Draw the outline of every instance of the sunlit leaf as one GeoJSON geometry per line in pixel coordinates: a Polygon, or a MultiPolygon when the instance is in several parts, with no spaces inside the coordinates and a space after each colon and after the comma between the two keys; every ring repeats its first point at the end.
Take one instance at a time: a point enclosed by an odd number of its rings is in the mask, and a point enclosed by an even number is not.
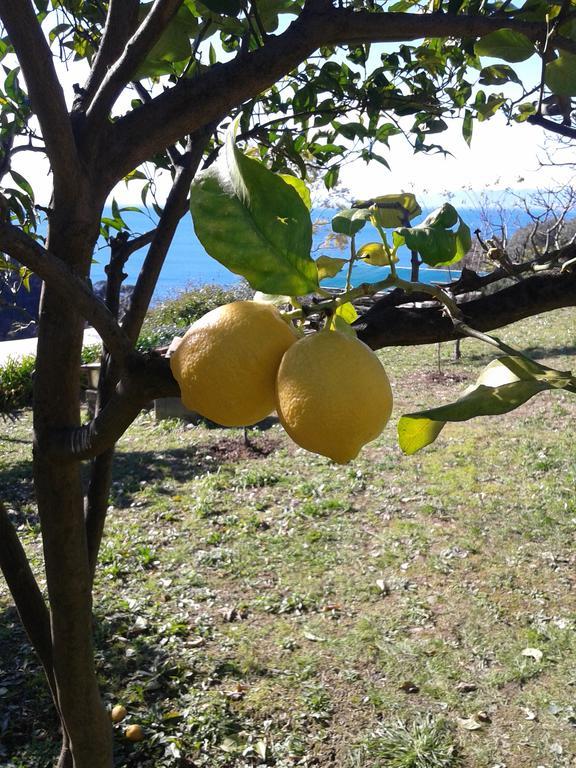
{"type": "Polygon", "coordinates": [[[547,63],[545,70],[545,82],[552,92],[561,96],[576,96],[576,55],[564,52],[559,57],[554,60],[547,63]]]}
{"type": "Polygon", "coordinates": [[[401,193],[399,194],[390,194],[376,197],[369,200],[356,202],[353,207],[361,209],[370,208],[371,218],[375,219],[382,228],[393,228],[405,225],[414,218],[422,213],[420,206],[412,193],[401,193]]]}
{"type": "Polygon", "coordinates": [[[284,181],[295,189],[299,195],[309,211],[312,209],[312,203],[310,190],[303,180],[290,174],[278,174],[284,181]]]}
{"type": "Polygon", "coordinates": [[[392,263],[398,262],[398,256],[389,252],[381,242],[371,242],[363,245],[357,252],[357,257],[365,263],[374,266],[388,266],[392,263]]]}
{"type": "Polygon", "coordinates": [[[502,59],[508,62],[520,62],[526,60],[536,53],[534,43],[527,37],[521,33],[508,29],[502,29],[488,34],[483,37],[475,44],[474,49],[477,56],[487,56],[502,59]]]}
{"type": "Polygon", "coordinates": [[[341,317],[346,323],[350,324],[358,319],[358,313],[354,305],[350,302],[346,302],[338,307],[336,311],[336,316],[341,317]]]}
{"type": "Polygon", "coordinates": [[[312,226],[309,212],[297,191],[261,163],[242,154],[235,145],[233,134],[229,131],[225,151],[218,162],[196,177],[191,187],[191,210],[196,234],[207,252],[234,273],[244,276],[254,289],[270,294],[301,295],[318,289],[317,267],[310,255],[312,240],[312,226]]]}
{"type": "Polygon", "coordinates": [[[324,255],[316,259],[316,263],[318,271],[318,277],[319,281],[327,278],[331,278],[340,272],[344,265],[348,263],[348,260],[343,258],[329,257],[324,255]]]}
{"type": "Polygon", "coordinates": [[[478,416],[499,415],[514,410],[539,392],[556,388],[572,389],[576,381],[566,372],[555,371],[523,357],[517,356],[505,356],[491,362],[481,374],[475,384],[468,388],[456,402],[437,408],[401,416],[398,426],[399,444],[404,453],[411,454],[432,443],[438,436],[447,422],[465,421],[478,416]]]}

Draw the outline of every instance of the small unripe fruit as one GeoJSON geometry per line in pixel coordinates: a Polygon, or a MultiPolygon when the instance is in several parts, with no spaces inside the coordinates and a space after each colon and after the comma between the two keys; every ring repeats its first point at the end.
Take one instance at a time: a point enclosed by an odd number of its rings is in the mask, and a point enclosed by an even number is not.
{"type": "Polygon", "coordinates": [[[141,726],[137,724],[132,724],[127,727],[125,731],[125,736],[129,741],[136,742],[142,741],[144,738],[144,732],[141,726]]]}

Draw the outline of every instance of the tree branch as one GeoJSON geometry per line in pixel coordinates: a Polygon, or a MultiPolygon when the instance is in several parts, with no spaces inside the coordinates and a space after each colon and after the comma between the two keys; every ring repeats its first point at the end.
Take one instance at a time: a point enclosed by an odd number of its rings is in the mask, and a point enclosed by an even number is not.
{"type": "Polygon", "coordinates": [[[31,0],[0,0],[0,15],[13,45],[26,81],[33,110],[38,117],[54,177],[55,187],[74,188],[74,179],[80,168],[78,160],[75,141],[63,91],[54,67],[52,55],[37,19],[31,0]]]}
{"type": "Polygon", "coordinates": [[[132,35],[137,23],[140,4],[139,0],[110,0],[106,22],[102,37],[101,43],[84,90],[79,101],[79,107],[85,109],[90,105],[97,91],[112,65],[117,61],[125,49],[126,43],[132,35]]]}
{"type": "Polygon", "coordinates": [[[121,326],[132,343],[136,342],[152,297],[161,270],[172,241],[177,225],[188,209],[188,197],[190,185],[201,161],[205,147],[212,129],[212,125],[205,130],[199,132],[189,140],[187,151],[182,160],[149,249],[132,295],[130,305],[121,326]]]}
{"type": "Polygon", "coordinates": [[[111,448],[135,419],[142,408],[154,399],[164,397],[180,397],[179,387],[172,375],[168,358],[161,357],[156,352],[145,356],[134,354],[127,364],[126,371],[115,392],[103,409],[89,424],[74,429],[55,430],[45,435],[38,448],[49,453],[56,458],[88,459],[99,455],[111,448]]]}
{"type": "Polygon", "coordinates": [[[531,124],[540,126],[547,130],[569,138],[576,139],[576,128],[565,125],[546,118],[539,114],[535,115],[532,115],[527,118],[527,122],[531,124]]]}
{"type": "Polygon", "coordinates": [[[158,40],[166,27],[182,4],[183,0],[156,0],[152,8],[136,32],[127,43],[123,54],[109,71],[88,108],[87,115],[87,130],[91,131],[107,118],[116,100],[126,85],[130,81],[147,54],[158,40]]]}
{"type": "Polygon", "coordinates": [[[94,294],[88,281],[81,279],[78,275],[65,265],[63,261],[52,254],[18,228],[3,221],[0,225],[0,249],[22,264],[29,268],[61,295],[65,299],[77,308],[79,312],[99,333],[110,352],[119,362],[123,362],[132,351],[132,347],[128,339],[109,310],[94,294]]]}
{"type": "Polygon", "coordinates": [[[0,501],[0,567],[12,596],[25,630],[45,670],[53,694],[56,702],[56,690],[52,668],[52,651],[49,613],[45,602],[16,531],[3,504],[0,501]]]}
{"type": "Polygon", "coordinates": [[[118,120],[110,129],[111,134],[105,163],[113,180],[118,180],[157,152],[203,125],[220,118],[248,98],[266,89],[297,66],[322,45],[362,42],[394,42],[431,37],[477,38],[504,27],[520,31],[532,40],[545,38],[546,25],[539,22],[521,22],[511,18],[445,14],[377,13],[336,8],[324,3],[309,3],[295,21],[281,34],[268,37],[264,45],[255,51],[239,53],[234,60],[214,66],[198,77],[182,79],[174,86],[118,120]]]}
{"type": "MultiPolygon", "coordinates": [[[[563,307],[576,306],[576,272],[559,274],[535,275],[493,294],[458,303],[467,324],[481,331],[490,331],[528,317],[563,307]]],[[[438,304],[419,306],[409,305],[387,306],[385,299],[377,303],[353,324],[360,339],[374,349],[386,347],[428,344],[458,339],[466,336],[456,330],[451,320],[438,304]]]]}

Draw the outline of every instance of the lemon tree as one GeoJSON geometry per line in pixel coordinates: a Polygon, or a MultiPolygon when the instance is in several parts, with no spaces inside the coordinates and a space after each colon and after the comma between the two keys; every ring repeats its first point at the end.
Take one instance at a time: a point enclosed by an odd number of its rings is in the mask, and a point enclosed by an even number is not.
{"type": "MultiPolygon", "coordinates": [[[[189,187],[195,227],[208,252],[263,293],[288,297],[283,317],[302,335],[322,326],[330,336],[356,333],[374,349],[396,343],[421,343],[474,333],[476,324],[458,313],[471,279],[451,287],[457,294],[399,279],[394,260],[404,246],[423,264],[449,265],[466,250],[471,234],[449,204],[419,224],[415,195],[385,193],[336,214],[333,231],[348,238],[350,254],[345,263],[311,258],[310,198],[303,181],[311,168],[333,189],[343,162],[353,157],[387,166],[389,144],[402,132],[417,153],[438,152],[448,119],[459,115],[464,139],[470,143],[476,126],[501,111],[509,122],[532,123],[572,140],[576,137],[572,97],[576,96],[574,2],[435,0],[432,6],[412,0],[339,3],[311,0],[0,0],[2,78],[0,84],[0,250],[14,261],[22,281],[30,270],[44,282],[34,381],[33,474],[43,561],[31,568],[11,508],[19,494],[0,505],[0,567],[52,692],[61,742],[60,766],[110,768],[114,763],[110,711],[103,705],[94,653],[92,592],[109,505],[116,442],[151,399],[176,395],[179,389],[166,359],[137,349],[138,336],[179,221],[188,209],[189,187]],[[88,322],[103,338],[97,409],[85,424],[79,389],[82,340],[88,322]],[[400,312],[401,329],[371,311],[358,318],[356,300],[390,288],[414,299],[418,306],[400,312]],[[125,317],[118,317],[126,262],[142,247],[147,249],[125,317]],[[356,237],[371,226],[370,242],[383,243],[362,261],[374,271],[374,280],[355,285],[356,237]],[[127,183],[141,202],[145,224],[133,230],[113,196],[127,183]],[[95,260],[106,265],[105,299],[97,297],[91,281],[95,260]],[[325,279],[345,269],[345,292],[327,296],[325,279]],[[236,120],[240,151],[225,129],[236,120]],[[162,177],[171,189],[164,200],[162,177]]],[[[538,388],[575,388],[571,374],[539,368],[495,339],[486,339],[514,363],[517,380],[492,386],[489,380],[439,412],[407,414],[401,422],[401,446],[408,452],[426,443],[446,421],[512,406],[538,388]]],[[[484,296],[474,317],[485,330],[573,302],[575,252],[549,243],[530,266],[512,270],[530,279],[498,291],[503,301],[484,296]]],[[[327,378],[353,382],[355,371],[345,364],[327,378]]],[[[259,418],[257,411],[230,419],[235,422],[259,418]]],[[[474,275],[472,285],[485,285],[484,276],[474,275]]],[[[340,431],[354,435],[355,422],[340,431]]],[[[248,344],[242,366],[254,350],[248,344]]]]}

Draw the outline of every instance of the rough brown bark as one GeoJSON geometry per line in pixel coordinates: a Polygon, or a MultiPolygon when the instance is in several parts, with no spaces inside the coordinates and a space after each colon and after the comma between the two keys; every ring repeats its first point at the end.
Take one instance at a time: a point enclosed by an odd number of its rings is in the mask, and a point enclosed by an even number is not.
{"type": "MultiPolygon", "coordinates": [[[[65,724],[75,768],[110,768],[112,761],[111,725],[100,698],[94,665],[92,638],[92,613],[91,580],[87,549],[80,464],[77,460],[56,460],[40,448],[53,430],[79,426],[79,368],[84,320],[74,306],[62,302],[60,293],[45,285],[41,304],[34,393],[34,475],[36,496],[42,528],[44,560],[50,606],[53,667],[59,709],[65,724]]],[[[59,218],[56,198],[49,233],[49,249],[81,275],[87,275],[94,245],[98,235],[100,208],[87,197],[87,186],[76,190],[78,205],[74,217],[59,218]]]]}

